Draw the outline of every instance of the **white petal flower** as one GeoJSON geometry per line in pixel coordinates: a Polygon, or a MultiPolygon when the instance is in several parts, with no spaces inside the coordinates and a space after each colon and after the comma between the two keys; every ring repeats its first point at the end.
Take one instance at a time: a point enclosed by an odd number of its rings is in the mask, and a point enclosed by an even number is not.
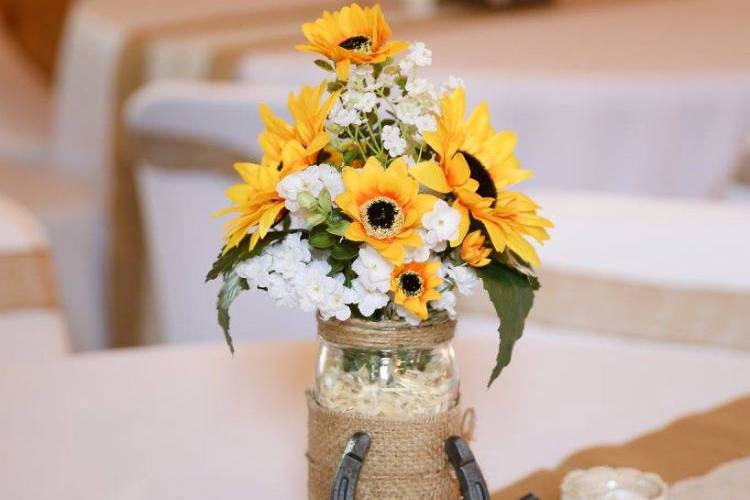
{"type": "Polygon", "coordinates": [[[432,99],[437,99],[437,94],[433,84],[428,80],[421,78],[416,78],[408,81],[405,86],[405,90],[411,95],[415,97],[426,97],[432,99]]]}
{"type": "Polygon", "coordinates": [[[422,42],[414,42],[410,47],[410,52],[409,56],[414,62],[416,66],[424,67],[428,66],[432,64],[432,51],[426,48],[425,44],[422,42]]]}
{"type": "Polygon", "coordinates": [[[395,158],[401,156],[405,152],[407,143],[401,136],[399,128],[395,126],[387,125],[382,128],[382,132],[381,136],[383,141],[384,146],[388,152],[390,157],[395,158]]]}
{"type": "Polygon", "coordinates": [[[455,266],[451,264],[446,264],[445,271],[455,284],[459,292],[464,295],[471,295],[479,284],[479,280],[474,271],[469,266],[455,266]]]}
{"type": "Polygon", "coordinates": [[[346,106],[365,113],[371,112],[377,103],[377,97],[373,92],[369,92],[348,91],[342,98],[346,106]]]}
{"type": "Polygon", "coordinates": [[[434,244],[445,241],[450,241],[457,238],[461,216],[459,212],[448,205],[444,200],[438,199],[434,205],[433,209],[422,216],[422,225],[427,233],[426,239],[434,244]]]}
{"type": "Polygon", "coordinates": [[[441,297],[439,300],[430,302],[433,307],[438,310],[443,310],[447,312],[450,318],[455,319],[456,315],[456,305],[457,301],[456,296],[452,291],[445,291],[441,293],[441,297]]]}
{"type": "Polygon", "coordinates": [[[393,265],[381,256],[379,252],[368,245],[365,245],[360,248],[358,257],[352,265],[352,270],[357,273],[359,282],[369,291],[378,291],[384,293],[388,292],[390,289],[391,274],[393,270],[393,265]]]}
{"type": "Polygon", "coordinates": [[[441,94],[445,95],[451,93],[458,88],[464,88],[466,83],[460,78],[452,75],[450,75],[448,81],[441,85],[441,94]]]}
{"type": "Polygon", "coordinates": [[[408,72],[415,67],[425,67],[431,65],[432,61],[432,54],[431,50],[427,49],[423,42],[414,42],[409,48],[409,53],[403,58],[399,64],[400,67],[403,72],[408,72]]]}
{"type": "Polygon", "coordinates": [[[420,105],[415,99],[406,99],[396,105],[396,115],[398,119],[406,124],[415,125],[416,121],[423,113],[420,105]]]}
{"type": "Polygon", "coordinates": [[[260,255],[247,260],[241,263],[235,268],[235,272],[242,278],[246,279],[250,288],[262,287],[264,288],[268,286],[273,258],[265,252],[260,255]]]}
{"type": "Polygon", "coordinates": [[[324,260],[317,259],[312,261],[309,265],[303,267],[299,271],[292,279],[299,302],[301,308],[305,311],[314,311],[319,308],[325,303],[327,296],[336,285],[335,280],[327,276],[331,269],[330,265],[324,260]]]}
{"type": "Polygon", "coordinates": [[[365,316],[370,316],[377,310],[386,306],[389,301],[389,297],[387,293],[383,293],[376,290],[370,290],[365,287],[360,279],[358,278],[352,281],[352,288],[357,295],[356,303],[360,312],[365,316]]]}
{"type": "Polygon", "coordinates": [[[334,106],[330,116],[332,121],[337,125],[343,127],[347,127],[352,124],[357,125],[362,124],[359,114],[355,109],[342,106],[338,101],[334,106]]]}
{"type": "Polygon", "coordinates": [[[437,126],[435,117],[431,114],[427,114],[420,116],[416,119],[415,124],[420,134],[427,132],[431,132],[436,130],[437,126]]]}
{"type": "Polygon", "coordinates": [[[300,271],[311,258],[310,246],[306,240],[301,240],[301,233],[291,233],[279,244],[274,244],[265,251],[274,258],[271,267],[272,271],[280,274],[285,277],[292,278],[300,271]]]}
{"type": "Polygon", "coordinates": [[[279,274],[273,273],[269,276],[268,287],[268,292],[270,296],[274,301],[277,306],[296,307],[298,304],[295,291],[290,281],[287,280],[279,274]]]}
{"type": "Polygon", "coordinates": [[[329,278],[336,284],[328,292],[323,303],[319,309],[320,315],[325,319],[330,319],[332,316],[341,321],[349,319],[351,315],[351,311],[349,304],[355,303],[357,299],[357,295],[355,291],[350,288],[344,286],[344,275],[339,275],[335,278],[329,278]]]}
{"type": "Polygon", "coordinates": [[[376,81],[373,75],[374,69],[371,65],[352,65],[347,83],[347,87],[348,91],[371,92],[381,87],[379,79],[376,81]]]}
{"type": "MultiPolygon", "coordinates": [[[[318,167],[318,177],[320,180],[322,187],[326,188],[332,199],[344,192],[344,182],[341,178],[341,173],[334,167],[325,163],[321,163],[318,167]]],[[[319,191],[313,195],[317,196],[321,193],[319,191]]]]}
{"type": "Polygon", "coordinates": [[[277,184],[277,193],[285,199],[285,204],[286,208],[293,212],[297,211],[299,207],[297,199],[300,193],[305,192],[313,194],[313,196],[317,196],[323,186],[319,173],[320,167],[316,165],[308,167],[304,170],[288,175],[277,184]]]}
{"type": "MultiPolygon", "coordinates": [[[[423,241],[423,245],[416,247],[411,247],[409,246],[405,247],[405,256],[404,260],[406,263],[413,262],[425,262],[429,259],[433,245],[427,239],[428,233],[420,228],[418,232],[423,241]]],[[[439,245],[439,241],[434,243],[439,245]]],[[[445,246],[441,249],[444,250],[445,246]]]]}

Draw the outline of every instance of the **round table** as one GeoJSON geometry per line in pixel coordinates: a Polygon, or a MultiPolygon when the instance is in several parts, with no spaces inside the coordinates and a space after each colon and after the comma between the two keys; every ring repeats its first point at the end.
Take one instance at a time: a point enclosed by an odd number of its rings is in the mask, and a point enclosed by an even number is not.
{"type": "MultiPolygon", "coordinates": [[[[46,363],[3,364],[0,369],[0,498],[112,499],[168,499],[304,498],[306,490],[305,466],[306,416],[304,390],[311,382],[316,346],[314,341],[241,343],[233,359],[223,345],[182,345],[88,353],[46,363]]],[[[725,350],[610,339],[531,325],[517,348],[513,363],[489,391],[485,387],[496,348],[494,318],[471,314],[460,319],[456,351],[462,371],[463,404],[475,407],[478,419],[474,450],[492,491],[542,467],[550,467],[575,450],[592,445],[625,441],[688,413],[702,410],[750,392],[750,354],[725,350]]]]}

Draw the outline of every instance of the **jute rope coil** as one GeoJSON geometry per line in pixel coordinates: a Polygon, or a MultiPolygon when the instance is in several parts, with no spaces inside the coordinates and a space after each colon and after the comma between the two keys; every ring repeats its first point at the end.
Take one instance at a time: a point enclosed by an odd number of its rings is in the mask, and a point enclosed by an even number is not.
{"type": "Polygon", "coordinates": [[[443,313],[438,313],[418,326],[412,327],[405,326],[404,321],[371,321],[352,319],[346,321],[330,320],[324,320],[318,316],[318,333],[324,340],[340,345],[367,349],[404,348],[430,348],[449,341],[454,337],[456,322],[443,313]]]}
{"type": "Polygon", "coordinates": [[[461,434],[462,414],[459,406],[437,415],[406,418],[366,417],[333,411],[320,406],[308,391],[308,491],[310,500],[328,500],[334,475],[347,441],[355,432],[364,431],[371,437],[371,445],[360,474],[356,494],[357,500],[456,500],[460,498],[457,480],[444,451],[444,443],[448,437],[461,434]]]}

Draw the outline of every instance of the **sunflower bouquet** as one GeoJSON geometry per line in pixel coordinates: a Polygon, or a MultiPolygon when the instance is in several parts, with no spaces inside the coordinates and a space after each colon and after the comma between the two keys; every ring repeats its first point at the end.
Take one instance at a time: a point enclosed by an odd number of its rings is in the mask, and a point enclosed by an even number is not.
{"type": "Polygon", "coordinates": [[[399,320],[416,326],[438,313],[456,316],[456,294],[472,294],[481,280],[501,320],[501,343],[491,382],[509,362],[513,344],[520,336],[538,284],[532,268],[540,263],[530,239],[540,243],[547,239],[550,222],[537,214],[538,206],[528,197],[508,188],[530,177],[532,172],[522,169],[514,153],[516,135],[492,128],[487,105],[480,105],[467,116],[464,83],[453,76],[439,88],[417,74],[431,64],[432,54],[423,44],[391,40],[391,32],[378,5],[370,8],[352,4],[302,27],[307,42],[296,49],[320,55],[315,62],[327,76],[318,86],[304,86],[287,100],[291,122],[279,117],[264,105],[259,110],[265,129],[258,138],[263,154],[259,163],[239,163],[234,166],[242,181],[226,190],[231,205],[219,214],[234,216],[226,225],[226,242],[207,278],[224,280],[218,298],[218,318],[230,348],[229,307],[241,291],[258,288],[268,292],[277,305],[315,312],[323,319],[380,321],[399,320]]]}

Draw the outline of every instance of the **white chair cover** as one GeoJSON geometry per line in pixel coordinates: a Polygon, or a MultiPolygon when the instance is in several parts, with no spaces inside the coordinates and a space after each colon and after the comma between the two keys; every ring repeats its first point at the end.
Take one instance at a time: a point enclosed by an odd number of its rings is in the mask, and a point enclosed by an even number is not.
{"type": "Polygon", "coordinates": [[[56,305],[57,297],[48,240],[40,224],[29,211],[4,196],[0,196],[0,364],[15,361],[29,361],[61,356],[67,352],[69,344],[63,315],[56,305]]]}
{"type": "MultiPolygon", "coordinates": [[[[268,87],[172,82],[160,82],[146,87],[129,102],[126,115],[131,129],[149,155],[139,163],[138,179],[155,294],[155,307],[161,332],[150,341],[173,341],[219,339],[221,334],[216,322],[215,304],[219,283],[204,284],[204,277],[220,249],[223,221],[211,217],[212,213],[227,205],[223,191],[239,179],[231,170],[231,162],[257,160],[259,153],[256,139],[262,128],[258,113],[259,102],[267,102],[278,114],[285,115],[287,91],[278,87],[268,87]],[[228,150],[220,166],[201,164],[199,148],[218,144],[228,150]],[[188,139],[185,143],[170,146],[169,140],[188,139]]],[[[264,292],[252,292],[240,298],[232,309],[234,334],[239,338],[303,337],[314,327],[313,315],[296,310],[278,310],[264,292]]]]}

